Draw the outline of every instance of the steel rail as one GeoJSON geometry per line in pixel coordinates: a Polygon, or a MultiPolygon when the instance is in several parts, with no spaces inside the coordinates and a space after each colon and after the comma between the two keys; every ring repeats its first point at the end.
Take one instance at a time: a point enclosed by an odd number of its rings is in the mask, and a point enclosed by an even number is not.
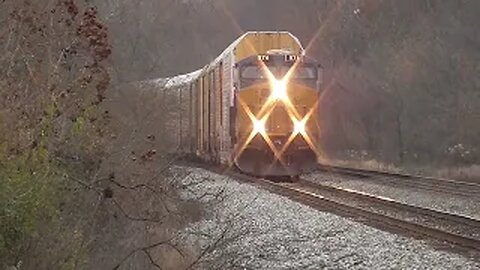
{"type": "Polygon", "coordinates": [[[436,227],[445,227],[445,230],[461,235],[473,238],[480,240],[480,220],[470,217],[423,207],[409,204],[384,197],[377,196],[353,190],[339,188],[315,183],[301,179],[298,183],[302,189],[311,190],[322,196],[332,198],[335,200],[342,199],[349,204],[356,204],[363,208],[371,207],[381,211],[394,213],[397,215],[407,216],[411,218],[416,218],[421,217],[423,224],[429,223],[436,227]]]}
{"type": "Polygon", "coordinates": [[[343,175],[347,175],[377,182],[387,183],[397,187],[411,187],[431,191],[445,193],[467,197],[478,200],[480,200],[480,184],[477,183],[448,179],[406,174],[371,170],[337,166],[331,165],[322,165],[324,164],[318,166],[317,170],[329,173],[343,175]]]}
{"type": "Polygon", "coordinates": [[[203,163],[194,162],[195,166],[230,177],[235,180],[253,185],[268,191],[288,198],[292,200],[311,207],[317,210],[331,213],[340,216],[351,218],[356,221],[378,229],[402,235],[430,241],[439,248],[452,250],[477,260],[480,258],[480,237],[476,233],[480,233],[480,221],[467,217],[414,206],[375,196],[358,192],[343,190],[310,182],[302,179],[295,183],[276,182],[268,179],[251,176],[226,168],[221,168],[203,163]],[[367,207],[349,204],[349,198],[363,200],[375,204],[379,207],[387,206],[409,212],[420,217],[428,217],[449,222],[454,226],[468,226],[477,237],[468,236],[424,224],[403,219],[387,214],[372,210],[372,205],[367,207]],[[335,192],[330,196],[320,193],[321,189],[330,192],[335,192]],[[344,196],[343,201],[335,198],[335,194],[344,196]],[[349,195],[345,195],[347,191],[349,195]]]}
{"type": "MultiPolygon", "coordinates": [[[[329,212],[338,215],[352,218],[364,224],[388,231],[418,238],[434,240],[439,244],[443,244],[448,243],[450,248],[454,247],[468,253],[475,252],[477,259],[480,252],[480,239],[470,237],[413,222],[370,210],[326,197],[310,189],[312,186],[304,187],[301,185],[279,183],[265,179],[249,176],[235,172],[223,173],[235,179],[255,185],[269,191],[289,198],[300,203],[310,206],[318,210],[329,212]]],[[[446,213],[437,213],[428,209],[420,209],[413,206],[409,206],[405,209],[412,210],[418,215],[423,215],[428,213],[428,215],[439,215],[453,223],[456,222],[477,228],[480,228],[480,222],[464,217],[455,217],[446,213]]],[[[384,200],[378,200],[368,197],[368,200],[375,200],[378,202],[389,204],[394,204],[397,202],[384,200]]],[[[355,194],[351,196],[364,196],[359,194],[355,194]]],[[[300,182],[305,182],[301,179],[300,182]]]]}

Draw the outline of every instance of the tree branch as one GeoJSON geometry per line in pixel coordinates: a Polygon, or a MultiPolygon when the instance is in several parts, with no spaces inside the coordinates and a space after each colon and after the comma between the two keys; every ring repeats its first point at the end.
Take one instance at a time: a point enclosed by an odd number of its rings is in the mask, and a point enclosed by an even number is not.
{"type": "Polygon", "coordinates": [[[168,246],[173,249],[176,250],[184,259],[184,255],[183,253],[177,246],[172,244],[171,241],[172,239],[169,240],[156,242],[150,245],[138,248],[133,250],[129,253],[118,263],[112,268],[112,270],[116,270],[127,260],[132,256],[138,252],[142,252],[146,254],[153,265],[159,269],[162,269],[158,263],[156,263],[150,253],[150,250],[160,246],[168,246]]]}

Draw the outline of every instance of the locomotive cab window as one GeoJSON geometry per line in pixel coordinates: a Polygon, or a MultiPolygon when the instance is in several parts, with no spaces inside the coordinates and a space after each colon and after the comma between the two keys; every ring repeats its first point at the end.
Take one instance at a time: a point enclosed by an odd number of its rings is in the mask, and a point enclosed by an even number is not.
{"type": "Polygon", "coordinates": [[[317,71],[315,67],[299,67],[301,68],[297,69],[295,73],[296,75],[295,77],[299,79],[316,79],[317,75],[317,71]]]}
{"type": "MultiPolygon", "coordinates": [[[[263,68],[255,65],[251,65],[253,66],[248,66],[244,67],[241,71],[241,78],[246,79],[268,79],[263,68]]],[[[292,79],[317,79],[317,68],[310,66],[299,66],[295,68],[295,71],[292,75],[292,79]]],[[[286,75],[289,70],[290,70],[291,66],[286,66],[278,67],[268,66],[268,68],[276,77],[280,78],[286,75]]]]}
{"type": "Polygon", "coordinates": [[[266,77],[266,76],[262,68],[261,67],[252,65],[253,66],[247,66],[242,69],[241,73],[241,77],[245,79],[265,79],[266,77]]]}
{"type": "MultiPolygon", "coordinates": [[[[316,67],[308,66],[297,66],[294,73],[293,73],[291,78],[294,79],[312,79],[312,80],[317,78],[317,69],[316,67]]],[[[289,66],[285,66],[287,67],[282,67],[282,75],[284,75],[289,71],[291,67],[289,66]]]]}

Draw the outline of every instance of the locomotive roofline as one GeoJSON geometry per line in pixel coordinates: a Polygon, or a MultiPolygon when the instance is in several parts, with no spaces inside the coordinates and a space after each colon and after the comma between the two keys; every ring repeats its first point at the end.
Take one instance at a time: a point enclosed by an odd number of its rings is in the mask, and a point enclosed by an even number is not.
{"type": "MultiPolygon", "coordinates": [[[[201,68],[192,72],[171,77],[157,79],[156,82],[163,85],[163,87],[168,88],[175,88],[190,84],[196,80],[200,77],[209,72],[213,69],[220,63],[224,61],[228,57],[234,57],[235,51],[238,45],[242,43],[248,36],[257,35],[285,35],[292,39],[299,49],[301,57],[306,57],[304,48],[299,39],[291,33],[287,31],[248,31],[238,38],[233,42],[218,56],[213,61],[201,68]]],[[[277,48],[277,50],[282,50],[286,48],[277,48]]],[[[234,63],[239,62],[232,59],[234,63]]],[[[265,54],[268,52],[256,54],[265,54]]]]}

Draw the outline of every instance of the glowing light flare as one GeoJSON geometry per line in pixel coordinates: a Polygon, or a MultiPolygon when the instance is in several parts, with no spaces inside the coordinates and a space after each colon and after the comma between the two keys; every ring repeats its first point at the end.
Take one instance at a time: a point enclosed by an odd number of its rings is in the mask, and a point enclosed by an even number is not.
{"type": "Polygon", "coordinates": [[[308,121],[313,114],[320,100],[317,100],[316,102],[302,119],[303,120],[298,120],[294,115],[289,113],[289,116],[292,121],[294,125],[294,129],[287,141],[279,152],[279,155],[282,156],[283,154],[299,133],[305,140],[309,146],[315,153],[317,156],[321,154],[317,147],[316,148],[317,143],[312,140],[312,136],[308,133],[306,125],[308,121]]]}
{"type": "Polygon", "coordinates": [[[274,100],[280,100],[284,101],[289,100],[289,98],[287,90],[287,82],[284,77],[284,79],[280,80],[275,79],[271,80],[272,95],[271,93],[271,95],[274,100]]]}
{"type": "Polygon", "coordinates": [[[291,116],[290,116],[292,120],[294,123],[294,132],[299,133],[303,135],[306,135],[306,125],[308,121],[315,111],[319,103],[319,99],[318,98],[312,107],[311,105],[311,107],[307,113],[303,118],[302,120],[296,120],[299,118],[294,118],[291,116]]]}
{"type": "MultiPolygon", "coordinates": [[[[289,137],[286,142],[281,149],[275,156],[275,160],[274,161],[270,167],[271,168],[276,160],[280,161],[283,166],[288,170],[288,166],[287,166],[282,158],[284,153],[296,137],[299,133],[300,134],[304,137],[309,137],[309,136],[306,131],[306,123],[310,117],[311,115],[312,114],[307,114],[305,118],[299,121],[294,117],[290,115],[291,120],[294,124],[294,130],[289,137]]],[[[315,150],[312,151],[316,152],[315,150]]]]}
{"type": "Polygon", "coordinates": [[[266,65],[262,62],[260,62],[260,66],[261,65],[263,70],[266,75],[272,89],[271,94],[269,100],[268,99],[266,103],[270,103],[274,101],[285,101],[289,100],[288,95],[287,87],[290,77],[297,62],[295,62],[293,66],[288,70],[286,75],[281,79],[277,79],[266,65]]]}
{"type": "Polygon", "coordinates": [[[291,77],[296,68],[300,62],[298,58],[287,72],[283,78],[279,80],[275,77],[266,65],[262,62],[260,63],[270,83],[272,89],[272,93],[268,99],[265,103],[260,111],[260,115],[267,108],[274,105],[278,102],[282,102],[285,106],[289,115],[293,115],[297,118],[301,118],[288,96],[288,84],[291,77]]]}
{"type": "Polygon", "coordinates": [[[274,157],[279,160],[280,160],[283,165],[282,159],[281,161],[281,156],[279,152],[271,140],[266,133],[262,135],[265,141],[274,154],[274,157]]]}
{"type": "Polygon", "coordinates": [[[296,120],[294,122],[294,130],[292,134],[294,134],[296,135],[300,133],[301,134],[305,134],[305,126],[307,118],[304,118],[304,119],[300,121],[296,120]]]}
{"type": "Polygon", "coordinates": [[[321,156],[322,153],[321,153],[316,145],[317,145],[317,142],[314,142],[311,136],[306,132],[305,135],[303,133],[302,135],[305,140],[309,146],[312,151],[314,151],[317,157],[320,156],[321,156]]]}
{"type": "Polygon", "coordinates": [[[262,135],[266,133],[265,125],[266,119],[264,118],[262,119],[252,119],[253,125],[253,132],[256,134],[262,134],[262,135]]]}
{"type": "Polygon", "coordinates": [[[299,62],[298,58],[283,78],[279,80],[273,75],[265,64],[266,63],[260,62],[268,78],[272,88],[272,93],[265,103],[262,106],[257,116],[253,114],[247,104],[240,99],[239,102],[242,108],[246,113],[252,122],[252,130],[234,154],[234,160],[237,159],[257,134],[260,134],[274,154],[274,159],[270,167],[278,160],[283,167],[288,171],[288,166],[283,159],[282,155],[298,134],[301,134],[305,139],[310,148],[318,155],[319,154],[314,142],[312,140],[306,130],[306,123],[312,114],[318,102],[313,106],[306,116],[302,118],[289,98],[287,86],[290,78],[295,70],[299,62]],[[278,102],[280,102],[284,104],[288,114],[294,123],[294,131],[289,138],[280,151],[275,146],[265,130],[265,125],[266,121],[274,109],[278,102]]]}
{"type": "Polygon", "coordinates": [[[300,58],[297,58],[290,69],[287,72],[283,79],[286,79],[284,80],[289,81],[291,77],[296,69],[296,68],[300,63],[300,58]]]}
{"type": "Polygon", "coordinates": [[[239,148],[234,151],[234,157],[233,159],[235,162],[248,145],[253,139],[256,135],[254,132],[251,132],[243,141],[243,143],[239,148]]]}
{"type": "Polygon", "coordinates": [[[310,137],[306,131],[306,123],[313,113],[314,110],[318,103],[318,100],[305,117],[302,118],[291,101],[288,96],[287,89],[288,82],[299,63],[299,59],[298,58],[287,72],[285,76],[280,80],[277,79],[263,62],[261,63],[273,90],[271,95],[264,105],[261,111],[265,108],[270,107],[280,101],[284,104],[288,115],[294,124],[294,131],[290,136],[280,151],[276,149],[267,136],[264,137],[275,155],[275,158],[270,167],[278,160],[287,170],[288,166],[282,158],[283,154],[299,133],[304,137],[308,137],[305,140],[310,142],[309,147],[316,153],[317,153],[315,145],[309,137],[310,137]],[[296,120],[301,119],[303,120],[296,120]]]}
{"type": "Polygon", "coordinates": [[[253,134],[260,134],[274,154],[275,158],[279,159],[280,161],[281,157],[281,156],[279,152],[268,135],[265,129],[265,124],[268,117],[271,113],[271,110],[265,117],[259,120],[257,119],[252,119],[254,127],[252,131],[253,134]]]}
{"type": "MultiPolygon", "coordinates": [[[[314,137],[309,134],[308,129],[304,128],[306,129],[304,131],[300,133],[306,142],[309,146],[311,150],[315,152],[316,156],[318,157],[322,156],[323,153],[321,152],[317,146],[318,144],[319,143],[313,140],[314,137]]],[[[306,123],[313,113],[314,112],[319,101],[317,99],[317,101],[314,105],[302,120],[303,121],[306,123]]]]}
{"type": "Polygon", "coordinates": [[[293,131],[282,148],[279,152],[280,157],[286,150],[296,137],[300,133],[303,137],[308,136],[308,135],[306,131],[306,123],[308,120],[310,116],[306,116],[305,118],[300,121],[295,118],[291,116],[290,117],[291,119],[294,124],[294,129],[293,131]]]}
{"type": "MultiPolygon", "coordinates": [[[[225,4],[222,4],[221,7],[224,12],[229,19],[233,26],[238,32],[240,35],[244,33],[244,31],[238,22],[225,4]]],[[[241,153],[255,136],[256,136],[253,131],[246,137],[244,142],[235,156],[234,160],[236,160],[241,153]]],[[[290,115],[293,115],[300,119],[299,115],[289,100],[282,100],[286,104],[290,115]]],[[[322,26],[315,34],[311,41],[309,42],[305,51],[308,51],[309,49],[322,33],[324,27],[322,26]]],[[[276,101],[272,98],[267,101],[262,107],[258,115],[261,116],[263,115],[264,111],[268,111],[270,106],[276,101]]],[[[294,69],[298,63],[298,59],[287,73],[286,78],[287,82],[294,70],[294,69]]],[[[247,39],[247,45],[251,51],[256,51],[256,49],[247,39]]],[[[249,116],[253,115],[250,110],[246,106],[242,106],[245,110],[249,116]]],[[[295,136],[290,136],[287,145],[291,143],[295,136]]],[[[333,16],[329,12],[327,19],[327,23],[333,16]]],[[[228,170],[233,164],[232,164],[225,170],[228,170]]],[[[338,3],[337,6],[334,10],[338,10],[338,3]]],[[[268,69],[268,73],[273,76],[268,69]]],[[[271,111],[265,115],[269,115],[271,111]]]]}
{"type": "Polygon", "coordinates": [[[341,1],[335,1],[335,6],[332,8],[330,10],[326,15],[324,20],[311,39],[308,43],[304,50],[304,53],[308,53],[309,51],[314,45],[317,40],[322,42],[321,37],[323,38],[324,30],[325,30],[329,29],[330,25],[336,21],[333,21],[339,17],[335,15],[337,12],[342,9],[345,4],[340,2],[341,1]]]}
{"type": "Polygon", "coordinates": [[[281,150],[279,152],[279,156],[281,157],[285,151],[286,151],[288,147],[293,141],[297,135],[292,133],[289,137],[286,142],[283,146],[281,150]]]}
{"type": "Polygon", "coordinates": [[[251,111],[247,104],[241,99],[239,99],[240,105],[252,122],[252,130],[245,140],[243,142],[241,146],[235,153],[234,160],[236,160],[241,154],[257,134],[260,134],[273,153],[275,158],[274,163],[277,159],[281,164],[281,165],[287,168],[287,166],[283,160],[282,160],[280,152],[276,148],[272,141],[269,137],[266,131],[265,126],[266,122],[268,118],[272,112],[274,107],[270,106],[268,110],[262,118],[258,119],[251,111]]]}
{"type": "Polygon", "coordinates": [[[270,138],[268,136],[264,137],[264,138],[267,144],[270,148],[274,154],[274,159],[266,171],[270,171],[273,166],[277,161],[281,163],[279,164],[282,165],[287,172],[289,175],[290,173],[290,171],[288,166],[284,160],[283,159],[282,155],[284,150],[283,149],[279,151],[277,149],[274,145],[270,138]]]}
{"type": "Polygon", "coordinates": [[[257,134],[261,134],[267,143],[271,142],[265,129],[265,124],[268,118],[273,111],[273,107],[270,108],[260,120],[254,115],[246,103],[240,98],[238,100],[241,108],[243,109],[251,121],[253,126],[250,134],[242,139],[243,142],[239,148],[234,151],[234,160],[236,160],[241,154],[257,134]]]}
{"type": "MultiPolygon", "coordinates": [[[[241,145],[237,150],[236,148],[234,152],[234,156],[233,160],[236,160],[241,154],[245,149],[251,141],[255,137],[256,133],[252,131],[248,136],[245,137],[247,138],[242,138],[243,143],[241,145]]],[[[255,117],[249,108],[243,101],[240,97],[238,100],[241,107],[245,112],[250,119],[256,119],[255,117]]]]}

